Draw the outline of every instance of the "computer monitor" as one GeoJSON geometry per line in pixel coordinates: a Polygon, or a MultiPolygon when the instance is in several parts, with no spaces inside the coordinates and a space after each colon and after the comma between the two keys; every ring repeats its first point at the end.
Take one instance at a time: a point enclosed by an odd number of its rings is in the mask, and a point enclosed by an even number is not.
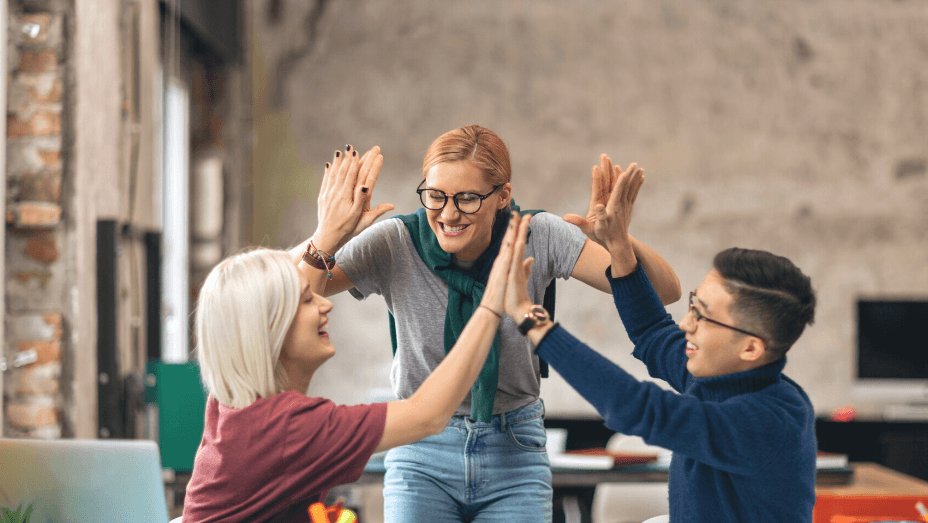
{"type": "Polygon", "coordinates": [[[912,299],[860,299],[857,303],[857,343],[855,375],[855,393],[880,403],[915,403],[928,402],[928,336],[925,326],[928,321],[928,300],[912,299]]]}

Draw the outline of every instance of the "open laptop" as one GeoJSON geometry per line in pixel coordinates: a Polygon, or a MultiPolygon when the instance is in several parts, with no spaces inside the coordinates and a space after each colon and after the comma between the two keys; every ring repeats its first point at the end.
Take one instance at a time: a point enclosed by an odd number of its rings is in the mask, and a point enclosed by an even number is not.
{"type": "Polygon", "coordinates": [[[0,506],[15,512],[21,506],[21,516],[31,504],[30,523],[65,522],[73,523],[94,522],[145,522],[168,523],[168,514],[159,451],[155,442],[146,440],[44,440],[0,439],[0,506]]]}

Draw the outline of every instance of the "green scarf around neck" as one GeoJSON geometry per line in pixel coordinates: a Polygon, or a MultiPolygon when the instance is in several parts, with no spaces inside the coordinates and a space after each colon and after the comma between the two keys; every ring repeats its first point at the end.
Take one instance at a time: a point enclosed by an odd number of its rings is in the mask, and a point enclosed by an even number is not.
{"type": "MultiPolygon", "coordinates": [[[[452,256],[441,248],[428,222],[425,208],[420,208],[414,213],[395,217],[407,227],[417,252],[427,267],[448,284],[448,303],[446,311],[444,329],[444,348],[446,354],[452,349],[462,330],[481,301],[493,262],[497,255],[509,221],[510,208],[496,213],[490,245],[469,270],[454,266],[452,256]]],[[[497,335],[490,350],[487,360],[471,390],[471,420],[491,422],[498,381],[499,367],[499,341],[497,335]]],[[[546,290],[543,304],[553,317],[555,292],[553,280],[546,290]]],[[[394,356],[397,349],[397,337],[394,317],[392,312],[389,317],[390,333],[394,356]]],[[[511,200],[511,211],[534,215],[541,210],[521,211],[515,202],[511,200]]],[[[548,373],[547,364],[541,361],[542,376],[547,377],[548,373]]]]}

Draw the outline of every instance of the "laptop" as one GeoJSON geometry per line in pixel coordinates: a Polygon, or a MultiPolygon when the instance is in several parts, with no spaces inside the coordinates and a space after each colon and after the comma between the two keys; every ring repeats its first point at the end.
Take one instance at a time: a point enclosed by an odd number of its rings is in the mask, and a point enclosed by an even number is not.
{"type": "Polygon", "coordinates": [[[46,440],[0,439],[0,506],[22,516],[31,504],[30,523],[135,522],[168,523],[168,514],[159,451],[155,442],[146,440],[46,440]]]}

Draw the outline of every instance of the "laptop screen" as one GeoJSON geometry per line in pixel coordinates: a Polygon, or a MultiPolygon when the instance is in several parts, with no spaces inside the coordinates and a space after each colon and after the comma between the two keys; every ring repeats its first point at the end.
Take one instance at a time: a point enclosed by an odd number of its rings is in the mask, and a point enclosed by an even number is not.
{"type": "Polygon", "coordinates": [[[40,440],[0,439],[0,506],[23,515],[31,505],[30,522],[54,522],[122,521],[166,523],[168,519],[166,500],[158,448],[154,442],[145,440],[40,440]]]}

